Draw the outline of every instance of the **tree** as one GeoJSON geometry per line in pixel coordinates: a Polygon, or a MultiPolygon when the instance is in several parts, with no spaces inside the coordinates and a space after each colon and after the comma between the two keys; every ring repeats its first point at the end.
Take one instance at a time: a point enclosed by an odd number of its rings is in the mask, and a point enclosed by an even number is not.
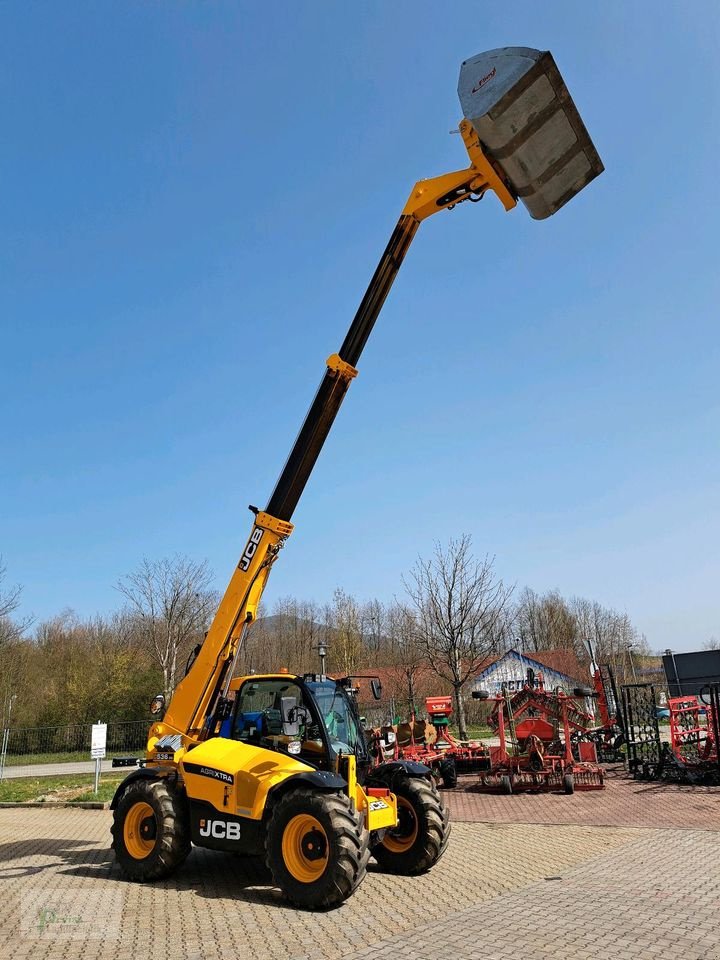
{"type": "Polygon", "coordinates": [[[430,560],[419,558],[405,583],[408,594],[415,609],[417,637],[433,670],[452,685],[461,739],[467,739],[466,719],[462,690],[468,679],[476,675],[483,662],[494,648],[498,629],[505,614],[512,592],[494,573],[493,562],[488,556],[479,561],[471,553],[471,536],[464,534],[458,540],[452,539],[444,550],[438,543],[430,560]]]}
{"type": "Polygon", "coordinates": [[[578,653],[580,644],[577,619],[567,602],[557,591],[550,591],[541,596],[529,588],[525,588],[520,596],[516,611],[516,632],[522,642],[523,648],[529,652],[553,649],[571,650],[578,653]]]}
{"type": "Polygon", "coordinates": [[[240,655],[239,666],[240,671],[273,672],[284,666],[300,674],[318,667],[317,643],[324,635],[324,627],[319,623],[320,611],[315,603],[307,601],[301,601],[291,596],[280,597],[274,604],[271,613],[266,616],[264,609],[250,629],[245,646],[240,655]]]}
{"type": "Polygon", "coordinates": [[[20,620],[13,617],[20,604],[22,589],[21,585],[4,586],[7,569],[0,555],[0,730],[9,722],[10,711],[21,693],[27,673],[26,665],[28,652],[27,645],[22,639],[24,632],[32,621],[30,617],[20,620]]]}
{"type": "Polygon", "coordinates": [[[7,569],[0,554],[0,646],[7,642],[19,639],[31,621],[31,617],[20,621],[13,619],[12,614],[16,611],[20,604],[22,589],[21,585],[4,586],[7,569]]]}
{"type": "Polygon", "coordinates": [[[422,668],[426,663],[426,655],[424,647],[419,641],[419,633],[413,611],[406,606],[396,603],[388,611],[387,619],[390,647],[387,656],[388,665],[385,671],[393,687],[392,694],[403,700],[407,699],[411,713],[416,712],[419,681],[422,668]]]}
{"type": "Polygon", "coordinates": [[[333,594],[333,602],[325,607],[325,621],[326,635],[329,641],[329,659],[335,669],[345,675],[350,675],[358,669],[362,656],[362,619],[360,607],[356,599],[341,588],[336,588],[333,594]]]}
{"type": "Polygon", "coordinates": [[[188,655],[195,644],[202,641],[218,602],[217,594],[211,589],[212,575],[206,561],[196,562],[182,555],[155,561],[144,560],[137,571],[127,575],[118,582],[117,587],[128,603],[128,612],[135,630],[162,671],[164,693],[167,699],[171,697],[178,680],[179,661],[188,655]]]}

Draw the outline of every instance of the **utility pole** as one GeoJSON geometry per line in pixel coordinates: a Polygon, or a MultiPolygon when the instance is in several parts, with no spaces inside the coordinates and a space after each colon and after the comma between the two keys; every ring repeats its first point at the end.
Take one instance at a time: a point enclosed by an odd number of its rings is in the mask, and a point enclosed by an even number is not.
{"type": "Polygon", "coordinates": [[[634,683],[637,683],[637,679],[633,657],[632,652],[634,644],[630,643],[627,647],[628,656],[632,675],[634,683]]]}
{"type": "Polygon", "coordinates": [[[321,677],[324,678],[326,674],[325,673],[325,661],[327,654],[327,645],[322,641],[320,641],[317,646],[316,649],[320,658],[321,664],[321,677]]]}

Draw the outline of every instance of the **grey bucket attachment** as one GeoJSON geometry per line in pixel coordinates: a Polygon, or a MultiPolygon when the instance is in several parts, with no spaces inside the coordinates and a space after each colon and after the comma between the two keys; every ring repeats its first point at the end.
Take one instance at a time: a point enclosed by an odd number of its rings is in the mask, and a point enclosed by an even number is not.
{"type": "Polygon", "coordinates": [[[604,167],[550,53],[522,47],[508,47],[485,52],[463,62],[460,73],[458,92],[464,115],[472,124],[486,153],[503,174],[511,189],[535,219],[544,219],[552,215],[602,172],[604,167]]]}

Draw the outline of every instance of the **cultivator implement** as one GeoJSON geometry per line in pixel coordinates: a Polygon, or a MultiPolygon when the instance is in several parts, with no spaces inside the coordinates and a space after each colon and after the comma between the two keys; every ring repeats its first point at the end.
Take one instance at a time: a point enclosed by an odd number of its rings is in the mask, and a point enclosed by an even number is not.
{"type": "Polygon", "coordinates": [[[594,721],[574,700],[563,693],[546,691],[530,677],[523,689],[512,694],[505,690],[494,698],[483,692],[472,694],[477,698],[491,701],[495,704],[488,721],[497,734],[500,744],[490,748],[490,769],[480,775],[481,789],[497,789],[508,794],[520,791],[562,790],[569,795],[576,790],[603,789],[605,776],[598,763],[594,744],[584,740],[574,740],[574,734],[585,732],[594,721]]]}
{"type": "Polygon", "coordinates": [[[628,768],[637,779],[666,780],[696,784],[709,784],[720,783],[720,684],[711,684],[702,688],[699,696],[684,696],[668,699],[670,719],[670,743],[661,741],[657,717],[657,703],[654,685],[649,684],[624,685],[622,692],[624,721],[627,734],[628,768]]]}
{"type": "Polygon", "coordinates": [[[720,684],[713,684],[703,688],[699,696],[687,696],[668,699],[670,726],[670,748],[676,771],[685,772],[685,778],[691,781],[696,780],[706,783],[720,782],[720,684]]]}
{"type": "Polygon", "coordinates": [[[373,766],[398,760],[408,760],[421,763],[430,768],[434,779],[448,789],[457,786],[457,774],[454,758],[435,747],[435,731],[431,724],[412,716],[409,722],[392,725],[387,725],[368,731],[368,743],[373,766]]]}
{"type": "Polygon", "coordinates": [[[436,733],[436,749],[442,751],[445,756],[453,759],[456,769],[460,772],[470,772],[486,770],[490,768],[490,755],[487,746],[477,741],[459,741],[451,733],[449,729],[449,719],[452,713],[452,701],[450,696],[426,697],[426,707],[430,721],[436,733]]]}
{"type": "Polygon", "coordinates": [[[594,743],[599,761],[603,763],[623,763],[625,758],[622,748],[625,741],[622,714],[614,674],[609,664],[598,665],[593,662],[591,666],[594,691],[602,725],[586,731],[582,739],[594,743]]]}

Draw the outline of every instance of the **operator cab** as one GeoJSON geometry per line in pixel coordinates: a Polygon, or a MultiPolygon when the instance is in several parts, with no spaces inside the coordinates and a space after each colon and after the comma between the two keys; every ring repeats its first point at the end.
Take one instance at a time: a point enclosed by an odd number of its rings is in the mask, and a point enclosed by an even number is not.
{"type": "Polygon", "coordinates": [[[337,754],[354,754],[360,762],[365,758],[365,742],[352,704],[342,684],[326,677],[311,675],[304,677],[270,675],[248,677],[241,680],[235,696],[235,706],[229,733],[230,737],[244,743],[289,753],[321,769],[334,769],[337,754]]]}

